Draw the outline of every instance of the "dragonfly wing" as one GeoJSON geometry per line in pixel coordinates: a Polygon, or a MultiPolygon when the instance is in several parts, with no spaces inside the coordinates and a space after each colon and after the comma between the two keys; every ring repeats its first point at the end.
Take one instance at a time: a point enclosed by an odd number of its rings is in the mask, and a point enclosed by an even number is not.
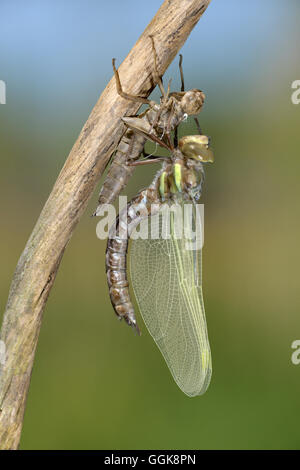
{"type": "Polygon", "coordinates": [[[188,249],[190,241],[185,238],[177,239],[171,229],[171,236],[168,240],[161,237],[162,229],[162,222],[159,216],[150,217],[152,231],[155,224],[159,224],[160,235],[158,239],[135,239],[131,241],[130,258],[130,270],[132,283],[137,302],[144,321],[150,333],[159,347],[176,382],[183,392],[190,396],[196,396],[204,393],[209,385],[211,374],[211,356],[206,324],[202,291],[201,268],[201,250],[194,250],[188,249]]]}

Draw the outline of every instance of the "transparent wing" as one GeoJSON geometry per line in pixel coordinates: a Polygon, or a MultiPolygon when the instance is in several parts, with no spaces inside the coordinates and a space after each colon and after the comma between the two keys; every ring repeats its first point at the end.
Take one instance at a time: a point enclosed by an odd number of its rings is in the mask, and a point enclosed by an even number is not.
{"type": "MultiPolygon", "coordinates": [[[[174,229],[174,213],[169,223],[170,231],[170,238],[166,240],[166,218],[155,216],[148,218],[148,233],[156,233],[157,239],[135,239],[131,241],[130,256],[130,270],[132,283],[137,302],[144,321],[150,333],[159,347],[176,382],[182,391],[189,396],[196,396],[204,393],[209,385],[211,374],[211,356],[206,324],[202,291],[201,268],[201,249],[191,249],[191,241],[189,231],[185,229],[185,236],[178,238],[178,233],[174,229]]],[[[193,208],[190,222],[184,217],[184,228],[189,222],[191,230],[195,224],[195,212],[193,208]]]]}

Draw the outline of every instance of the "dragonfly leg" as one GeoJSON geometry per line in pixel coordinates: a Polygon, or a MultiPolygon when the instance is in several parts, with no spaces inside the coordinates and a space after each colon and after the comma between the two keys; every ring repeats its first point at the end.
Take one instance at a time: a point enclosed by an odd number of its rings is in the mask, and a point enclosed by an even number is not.
{"type": "Polygon", "coordinates": [[[201,179],[199,183],[196,187],[191,190],[192,196],[192,198],[196,201],[198,201],[200,198],[202,194],[202,189],[205,178],[205,173],[203,168],[200,168],[201,175],[201,179]]]}
{"type": "Polygon", "coordinates": [[[138,95],[132,95],[127,93],[123,91],[118,71],[115,66],[115,58],[112,59],[112,64],[116,82],[117,91],[120,96],[124,98],[132,101],[146,104],[150,104],[153,103],[149,99],[142,97],[138,95]]]}
{"type": "Polygon", "coordinates": [[[152,153],[150,154],[146,152],[145,151],[143,148],[142,155],[143,153],[143,158],[145,159],[149,159],[151,156],[153,159],[157,159],[166,160],[166,157],[161,156],[157,155],[155,155],[152,153]]]}
{"type": "Polygon", "coordinates": [[[164,108],[168,106],[168,103],[170,91],[171,80],[169,80],[167,91],[163,99],[162,105],[159,108],[153,121],[151,126],[151,130],[155,129],[159,122],[161,117],[162,112],[164,109],[164,108]]]}
{"type": "Polygon", "coordinates": [[[160,176],[159,179],[159,191],[162,202],[166,201],[165,200],[165,197],[168,190],[168,180],[167,176],[168,176],[166,171],[162,171],[160,176]]]}
{"type": "Polygon", "coordinates": [[[148,153],[143,149],[142,153],[144,158],[144,160],[133,161],[129,161],[127,162],[127,166],[133,167],[156,163],[164,161],[166,161],[166,157],[150,154],[148,153]]]}
{"type": "Polygon", "coordinates": [[[165,157],[155,157],[151,159],[150,158],[148,159],[131,162],[128,162],[127,165],[128,166],[132,167],[141,166],[149,164],[156,163],[163,161],[167,160],[166,159],[165,157]]]}

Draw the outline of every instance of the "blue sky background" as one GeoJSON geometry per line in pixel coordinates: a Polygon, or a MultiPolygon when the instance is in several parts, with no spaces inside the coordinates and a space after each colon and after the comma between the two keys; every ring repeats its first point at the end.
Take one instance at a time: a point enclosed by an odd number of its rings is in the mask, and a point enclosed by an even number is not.
{"type": "MultiPolygon", "coordinates": [[[[24,100],[33,94],[38,106],[43,107],[45,99],[55,106],[57,100],[64,99],[65,106],[76,106],[73,97],[74,90],[78,90],[77,105],[89,107],[94,103],[96,96],[111,77],[111,58],[116,55],[119,63],[123,60],[158,8],[162,1],[141,2],[134,0],[121,1],[81,0],[44,0],[32,1],[0,0],[0,50],[1,78],[9,83],[8,96],[10,102],[14,99],[24,100]]],[[[255,80],[266,65],[266,56],[271,64],[277,56],[278,70],[272,71],[277,73],[289,59],[289,55],[297,45],[297,33],[300,5],[296,0],[262,0],[245,1],[233,0],[213,0],[199,26],[195,28],[182,50],[184,55],[186,76],[199,71],[203,86],[213,82],[214,90],[216,81],[220,87],[229,87],[233,74],[236,82],[255,80]]]]}

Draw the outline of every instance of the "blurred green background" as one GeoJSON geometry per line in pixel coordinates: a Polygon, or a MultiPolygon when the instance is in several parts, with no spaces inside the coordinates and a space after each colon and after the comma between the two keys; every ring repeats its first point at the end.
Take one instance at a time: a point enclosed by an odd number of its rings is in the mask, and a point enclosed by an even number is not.
{"type": "MultiPolygon", "coordinates": [[[[299,235],[300,107],[291,103],[291,83],[300,78],[299,39],[300,1],[258,0],[214,0],[183,47],[186,88],[202,88],[208,96],[200,119],[203,130],[211,136],[216,163],[208,168],[203,199],[205,206],[204,295],[213,360],[213,378],[207,393],[203,397],[188,398],[176,386],[159,351],[139,318],[143,333],[140,339],[124,324],[118,323],[109,301],[104,264],[105,243],[96,238],[96,220],[89,218],[96,205],[96,192],[65,253],[56,281],[45,310],[28,399],[21,443],[22,449],[288,449],[300,447],[299,414],[300,367],[291,363],[291,343],[300,337],[299,235]]],[[[0,0],[0,78],[7,84],[7,105],[0,105],[0,208],[1,212],[0,251],[0,300],[3,313],[14,268],[66,157],[103,88],[112,75],[111,56],[121,63],[162,2],[74,0],[0,0]]],[[[142,168],[137,171],[126,191],[130,197],[151,180],[154,169],[142,168]]],[[[177,59],[168,70],[166,78],[173,77],[173,89],[179,89],[177,59]]],[[[187,122],[181,132],[195,132],[187,122]]]]}

